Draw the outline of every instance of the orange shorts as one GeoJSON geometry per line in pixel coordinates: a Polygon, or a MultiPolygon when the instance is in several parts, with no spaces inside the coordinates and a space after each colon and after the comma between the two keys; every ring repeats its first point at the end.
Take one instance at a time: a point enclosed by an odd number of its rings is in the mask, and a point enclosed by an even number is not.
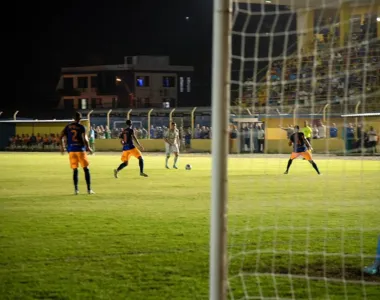
{"type": "Polygon", "coordinates": [[[307,160],[310,161],[312,160],[312,155],[310,151],[305,151],[307,152],[292,152],[291,157],[289,158],[294,159],[298,157],[301,156],[307,160]]]}
{"type": "Polygon", "coordinates": [[[132,156],[136,158],[138,158],[142,156],[141,152],[136,148],[134,148],[130,150],[126,150],[122,152],[121,161],[124,162],[129,161],[129,158],[132,156]]]}
{"type": "Polygon", "coordinates": [[[69,157],[71,168],[74,169],[78,168],[78,164],[80,164],[82,168],[88,167],[89,166],[89,162],[87,157],[87,153],[85,152],[69,152],[69,157]]]}

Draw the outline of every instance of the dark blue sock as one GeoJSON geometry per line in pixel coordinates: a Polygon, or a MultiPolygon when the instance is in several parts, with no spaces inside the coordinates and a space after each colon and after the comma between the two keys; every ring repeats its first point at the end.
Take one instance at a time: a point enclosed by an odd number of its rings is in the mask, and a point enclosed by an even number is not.
{"type": "Polygon", "coordinates": [[[73,169],[73,179],[75,190],[79,189],[78,188],[78,169],[73,169]]]}
{"type": "Polygon", "coordinates": [[[143,158],[140,157],[139,160],[140,173],[143,173],[144,169],[144,162],[143,158]]]}
{"type": "Polygon", "coordinates": [[[123,162],[125,163],[121,163],[117,169],[118,173],[120,171],[128,165],[128,162],[123,162]]]}
{"type": "Polygon", "coordinates": [[[320,172],[317,166],[313,160],[311,163],[313,167],[316,171],[319,175],[320,173],[320,172]]]}
{"type": "Polygon", "coordinates": [[[286,171],[288,172],[293,161],[294,160],[290,159],[289,158],[286,171]]]}
{"type": "Polygon", "coordinates": [[[85,179],[87,184],[87,189],[90,190],[91,190],[91,179],[90,172],[88,168],[84,168],[85,175],[85,179]]]}

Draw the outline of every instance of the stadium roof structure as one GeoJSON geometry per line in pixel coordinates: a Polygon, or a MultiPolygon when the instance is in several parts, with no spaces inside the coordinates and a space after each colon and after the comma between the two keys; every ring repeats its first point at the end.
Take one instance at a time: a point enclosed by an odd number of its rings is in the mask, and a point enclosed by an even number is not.
{"type": "MultiPolygon", "coordinates": [[[[61,119],[45,120],[32,119],[26,120],[16,120],[10,119],[8,120],[0,120],[0,123],[60,123],[62,122],[69,123],[74,121],[74,119],[65,119],[59,120],[61,119]]],[[[81,119],[81,121],[88,121],[88,119],[81,119]]]]}
{"type": "Polygon", "coordinates": [[[349,114],[341,115],[341,117],[380,117],[380,113],[360,113],[356,114],[349,114]]]}
{"type": "Polygon", "coordinates": [[[311,8],[332,7],[339,7],[343,3],[350,3],[354,5],[379,4],[380,4],[380,0],[237,0],[241,3],[250,3],[270,5],[282,5],[289,6],[292,8],[311,8]]]}
{"type": "MultiPolygon", "coordinates": [[[[178,108],[148,108],[126,109],[112,109],[112,114],[124,114],[126,115],[129,111],[131,115],[142,114],[146,114],[150,112],[148,111],[152,111],[152,114],[169,114],[172,110],[174,114],[175,115],[181,113],[187,114],[186,113],[190,114],[192,110],[193,110],[198,113],[211,113],[212,110],[211,107],[180,107],[178,108]]],[[[82,114],[86,114],[92,111],[92,114],[105,114],[111,110],[109,109],[87,109],[85,110],[79,110],[82,114]]]]}

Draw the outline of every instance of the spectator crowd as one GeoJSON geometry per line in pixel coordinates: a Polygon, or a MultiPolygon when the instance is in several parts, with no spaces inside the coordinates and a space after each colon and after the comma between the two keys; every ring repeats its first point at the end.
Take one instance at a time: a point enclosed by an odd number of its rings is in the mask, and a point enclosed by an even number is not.
{"type": "Polygon", "coordinates": [[[253,92],[253,85],[251,80],[247,80],[244,85],[243,104],[252,105],[251,101],[258,101],[259,106],[300,105],[308,106],[312,104],[321,104],[329,102],[339,104],[352,104],[357,102],[359,98],[364,97],[371,102],[380,86],[380,42],[372,28],[376,28],[376,23],[374,25],[367,20],[361,27],[359,32],[350,36],[350,43],[343,48],[335,44],[340,41],[329,28],[333,26],[323,27],[319,33],[315,35],[315,40],[306,49],[302,49],[300,53],[274,59],[267,72],[267,76],[259,82],[255,96],[253,92]],[[367,27],[369,23],[371,26],[369,32],[367,27]]]}
{"type": "MultiPolygon", "coordinates": [[[[138,139],[145,139],[149,138],[154,139],[162,139],[165,133],[169,128],[166,126],[159,126],[151,125],[149,131],[142,126],[134,126],[134,130],[135,134],[138,139]]],[[[89,135],[97,139],[103,139],[118,138],[123,130],[123,127],[115,127],[111,130],[106,126],[100,126],[92,125],[90,131],[89,135]]],[[[194,139],[210,139],[212,135],[212,128],[207,126],[202,126],[198,123],[192,131],[191,127],[184,128],[179,126],[181,133],[185,136],[192,136],[194,130],[194,139]]]]}
{"type": "Polygon", "coordinates": [[[239,129],[236,125],[230,125],[230,140],[232,140],[240,138],[241,150],[243,152],[264,153],[265,147],[265,127],[263,123],[242,123],[239,129]]]}
{"type": "Polygon", "coordinates": [[[23,149],[40,150],[48,151],[49,150],[58,150],[60,143],[59,138],[60,134],[58,133],[46,134],[42,135],[38,132],[35,136],[35,134],[28,135],[30,134],[18,134],[9,138],[8,143],[8,148],[12,150],[18,149],[23,150],[23,149]]]}

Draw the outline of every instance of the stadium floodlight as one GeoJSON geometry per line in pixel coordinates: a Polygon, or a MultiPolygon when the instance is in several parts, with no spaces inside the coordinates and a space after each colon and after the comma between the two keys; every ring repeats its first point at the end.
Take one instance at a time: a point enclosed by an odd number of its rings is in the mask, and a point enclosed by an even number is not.
{"type": "MultiPolygon", "coordinates": [[[[311,178],[299,171],[290,179],[281,175],[285,169],[288,156],[279,164],[264,156],[267,163],[259,165],[258,159],[244,165],[241,172],[264,177],[258,186],[254,175],[246,190],[230,194],[228,255],[227,250],[227,198],[228,116],[230,103],[237,103],[232,112],[240,117],[247,110],[258,116],[265,127],[265,149],[245,141],[255,138],[246,134],[249,130],[235,132],[238,151],[266,151],[281,154],[292,152],[287,140],[287,134],[295,125],[317,127],[318,133],[309,136],[315,153],[344,155],[353,153],[353,137],[360,128],[368,127],[378,119],[379,105],[378,56],[379,43],[378,22],[378,0],[214,0],[213,23],[212,130],[212,177],[210,263],[210,300],[225,300],[227,291],[231,299],[356,299],[369,299],[377,293],[378,279],[367,279],[362,270],[373,258],[373,244],[380,232],[380,225],[366,215],[374,212],[364,207],[379,207],[373,193],[362,196],[365,191],[377,189],[376,183],[370,183],[363,174],[380,171],[378,163],[366,162],[362,151],[359,155],[355,180],[371,185],[363,189],[359,188],[354,200],[345,190],[356,183],[347,173],[349,158],[330,162],[331,156],[325,157],[320,166],[325,177],[311,178]],[[243,192],[252,196],[252,206],[238,209],[243,192]],[[332,187],[328,171],[339,165],[342,171],[332,187]],[[287,187],[297,180],[300,191],[296,196],[287,197],[287,187]],[[354,129],[352,124],[359,116],[364,123],[354,129]],[[276,183],[284,188],[275,197],[276,183]],[[365,8],[370,21],[362,23],[365,8]],[[244,211],[248,219],[238,218],[244,211]],[[350,218],[341,212],[349,212],[350,218]],[[334,138],[331,129],[336,129],[334,138]],[[233,9],[231,20],[231,2],[233,9]]],[[[299,166],[311,167],[306,162],[299,160],[299,166]]],[[[366,273],[378,271],[372,266],[366,273]]]]}

